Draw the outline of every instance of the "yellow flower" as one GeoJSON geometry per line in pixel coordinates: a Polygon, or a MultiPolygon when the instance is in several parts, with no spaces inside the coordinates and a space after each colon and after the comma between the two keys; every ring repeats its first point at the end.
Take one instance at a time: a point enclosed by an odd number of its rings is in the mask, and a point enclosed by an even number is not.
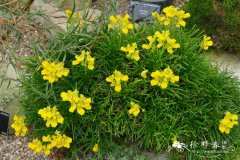
{"type": "Polygon", "coordinates": [[[180,44],[175,42],[177,41],[174,39],[168,38],[167,41],[167,45],[166,46],[168,53],[172,54],[173,52],[173,47],[175,49],[180,48],[180,44]]]}
{"type": "Polygon", "coordinates": [[[178,12],[177,8],[173,6],[167,6],[169,7],[165,7],[163,10],[163,13],[165,13],[166,17],[172,18],[176,16],[178,12]]]}
{"type": "Polygon", "coordinates": [[[162,71],[156,70],[156,71],[151,73],[151,77],[153,78],[150,82],[152,87],[153,86],[159,86],[163,89],[166,89],[168,87],[168,83],[171,82],[171,83],[175,83],[179,81],[179,76],[174,75],[172,70],[168,67],[166,68],[162,71]]]}
{"type": "Polygon", "coordinates": [[[98,144],[95,144],[92,149],[93,151],[93,152],[97,153],[99,151],[98,144]]]}
{"type": "Polygon", "coordinates": [[[129,78],[128,77],[128,76],[123,74],[119,71],[114,71],[114,73],[110,76],[106,78],[106,81],[111,83],[112,84],[110,85],[115,87],[115,91],[118,92],[122,91],[121,90],[121,81],[123,81],[127,82],[129,78]]]}
{"type": "Polygon", "coordinates": [[[163,29],[162,33],[158,32],[159,31],[155,32],[154,37],[158,41],[157,48],[159,48],[163,46],[164,46],[168,39],[170,39],[170,35],[169,37],[170,33],[169,30],[164,31],[163,29]]]}
{"type": "Polygon", "coordinates": [[[72,13],[72,11],[68,9],[65,11],[65,15],[66,13],[67,17],[70,17],[72,15],[73,18],[76,18],[77,14],[76,16],[76,13],[72,13]]]}
{"type": "Polygon", "coordinates": [[[49,155],[51,151],[50,150],[45,144],[44,146],[43,144],[42,149],[45,155],[49,155]]]}
{"type": "Polygon", "coordinates": [[[152,16],[158,20],[159,22],[163,22],[166,21],[166,17],[164,16],[159,15],[157,12],[152,12],[152,16]]]}
{"type": "Polygon", "coordinates": [[[169,80],[165,79],[160,83],[160,87],[163,89],[166,89],[168,85],[168,81],[169,80]]]}
{"type": "Polygon", "coordinates": [[[116,92],[120,92],[121,90],[121,85],[120,81],[117,81],[115,86],[115,90],[116,92]]]}
{"type": "Polygon", "coordinates": [[[91,57],[90,54],[89,55],[88,53],[86,58],[87,64],[89,66],[87,66],[89,70],[93,70],[94,68],[95,58],[91,57]]]}
{"type": "Polygon", "coordinates": [[[141,72],[141,77],[145,79],[147,78],[147,76],[148,70],[145,70],[141,72]]]}
{"type": "Polygon", "coordinates": [[[224,117],[221,121],[220,119],[219,129],[221,133],[225,133],[228,134],[230,133],[230,129],[233,128],[234,125],[238,125],[238,115],[234,114],[229,113],[231,112],[226,112],[224,117]]]}
{"type": "Polygon", "coordinates": [[[173,75],[173,71],[168,67],[163,70],[163,74],[165,77],[166,78],[171,78],[173,75]]]}
{"type": "Polygon", "coordinates": [[[80,55],[75,56],[75,59],[77,59],[72,61],[72,65],[78,65],[79,63],[84,61],[86,52],[83,50],[80,55]]]}
{"type": "Polygon", "coordinates": [[[25,117],[21,116],[19,116],[15,115],[14,118],[14,122],[11,126],[15,131],[15,135],[18,136],[25,136],[28,129],[27,128],[24,122],[25,117]]]}
{"type": "Polygon", "coordinates": [[[42,142],[47,143],[45,149],[47,150],[48,148],[49,151],[56,146],[56,142],[54,141],[53,136],[47,135],[48,136],[43,136],[42,138],[42,142]]]}
{"type": "Polygon", "coordinates": [[[148,44],[143,44],[142,47],[144,49],[150,49],[153,45],[156,40],[157,42],[157,43],[156,47],[159,48],[164,47],[164,49],[167,49],[168,53],[172,54],[173,53],[173,49],[175,49],[180,48],[180,44],[175,42],[177,41],[176,40],[172,38],[170,38],[170,33],[167,29],[166,31],[162,31],[162,33],[161,33],[158,31],[155,32],[154,36],[148,36],[147,38],[149,42],[148,44]]]}
{"type": "Polygon", "coordinates": [[[234,114],[235,115],[231,115],[230,119],[236,121],[238,120],[238,115],[234,114]]]}
{"type": "Polygon", "coordinates": [[[91,106],[90,103],[92,102],[91,99],[92,98],[87,98],[83,95],[81,94],[76,90],[72,91],[70,90],[67,92],[62,92],[61,95],[63,101],[68,101],[72,104],[71,105],[69,109],[69,112],[74,112],[77,108],[77,112],[81,115],[84,115],[85,114],[85,110],[91,110],[91,106]]]}
{"type": "Polygon", "coordinates": [[[66,148],[70,148],[70,145],[72,141],[72,138],[69,137],[64,134],[62,136],[59,131],[56,131],[55,135],[52,136],[52,142],[54,145],[54,147],[59,148],[65,147],[66,148]]]}
{"type": "Polygon", "coordinates": [[[121,27],[121,29],[124,34],[127,34],[128,32],[128,30],[132,30],[133,29],[133,25],[129,20],[130,16],[127,14],[124,15],[126,16],[120,17],[121,27]]]}
{"type": "Polygon", "coordinates": [[[143,44],[142,47],[144,49],[150,49],[151,48],[153,43],[155,42],[155,38],[151,36],[148,36],[147,38],[149,42],[148,44],[143,44]]]}
{"type": "Polygon", "coordinates": [[[132,43],[132,44],[133,45],[129,44],[125,47],[121,47],[120,50],[124,52],[128,53],[127,56],[127,57],[136,61],[138,61],[140,59],[139,55],[139,51],[135,49],[137,49],[137,44],[136,43],[132,43]]]}
{"type": "Polygon", "coordinates": [[[190,14],[189,13],[185,13],[185,11],[181,10],[179,11],[176,7],[172,6],[168,6],[170,7],[166,7],[162,10],[164,11],[162,12],[166,14],[162,16],[157,13],[158,12],[154,12],[153,11],[152,16],[155,18],[161,23],[163,23],[163,25],[167,26],[171,24],[172,21],[175,25],[176,23],[176,27],[180,27],[181,26],[185,27],[186,26],[186,22],[183,20],[190,17],[190,14]]]}
{"type": "Polygon", "coordinates": [[[230,128],[226,126],[220,124],[219,126],[219,130],[223,133],[229,134],[230,132],[230,128]]]}
{"type": "Polygon", "coordinates": [[[71,10],[67,9],[65,12],[65,13],[68,18],[68,23],[77,23],[81,25],[85,22],[81,19],[81,15],[80,12],[74,12],[74,14],[71,10]]]}
{"type": "Polygon", "coordinates": [[[153,12],[151,13],[153,17],[157,17],[159,14],[157,12],[153,12]]]}
{"type": "Polygon", "coordinates": [[[209,50],[207,49],[211,46],[213,46],[213,40],[212,42],[211,37],[207,37],[205,34],[202,42],[201,41],[200,47],[205,50],[209,50]]]}
{"type": "Polygon", "coordinates": [[[73,102],[78,100],[78,96],[79,92],[75,89],[74,91],[68,90],[68,92],[62,92],[61,95],[63,101],[72,101],[73,102]]]}
{"type": "Polygon", "coordinates": [[[128,110],[129,114],[133,114],[135,117],[139,115],[138,114],[140,113],[140,106],[137,104],[133,102],[130,102],[131,108],[128,110]]]}
{"type": "Polygon", "coordinates": [[[124,34],[128,34],[128,30],[132,30],[134,26],[133,25],[129,20],[130,16],[127,14],[121,17],[120,15],[113,16],[113,15],[109,18],[111,22],[112,23],[108,24],[108,28],[111,29],[117,28],[121,29],[121,30],[124,34]]]}
{"type": "Polygon", "coordinates": [[[49,155],[51,151],[51,149],[55,147],[58,148],[64,147],[69,148],[72,141],[72,138],[69,137],[64,134],[60,134],[60,132],[58,131],[56,131],[55,134],[50,136],[51,135],[44,136],[42,137],[42,141],[38,140],[39,139],[35,139],[30,143],[28,143],[28,147],[33,150],[34,153],[38,153],[42,151],[43,151],[45,155],[49,155]]]}
{"type": "Polygon", "coordinates": [[[72,138],[69,137],[64,134],[62,136],[63,143],[63,147],[68,148],[70,148],[70,145],[72,141],[72,138]]]}
{"type": "Polygon", "coordinates": [[[176,26],[178,27],[182,26],[185,27],[186,25],[186,23],[183,19],[189,18],[190,16],[190,14],[189,13],[185,13],[185,11],[181,10],[177,13],[178,18],[178,22],[176,26]]]}
{"type": "Polygon", "coordinates": [[[72,65],[78,65],[80,62],[82,66],[86,66],[87,64],[87,68],[90,70],[93,70],[94,68],[95,58],[91,57],[90,52],[88,51],[83,50],[80,55],[76,56],[75,55],[75,59],[76,60],[72,61],[72,65]]]}
{"type": "Polygon", "coordinates": [[[109,17],[109,19],[111,22],[112,23],[108,24],[108,28],[110,29],[114,27],[116,24],[117,26],[117,24],[120,19],[120,15],[117,15],[116,17],[112,15],[112,16],[109,17]]]}
{"type": "Polygon", "coordinates": [[[38,153],[42,151],[43,148],[42,143],[40,140],[36,139],[35,139],[30,143],[28,143],[28,147],[33,150],[34,153],[38,153]]]}
{"type": "Polygon", "coordinates": [[[179,76],[171,76],[170,78],[170,82],[173,83],[179,82],[179,76]]]}
{"type": "Polygon", "coordinates": [[[51,83],[58,81],[58,79],[64,76],[67,76],[69,74],[69,70],[65,68],[64,67],[64,63],[60,62],[51,62],[44,60],[46,61],[42,61],[41,65],[43,69],[41,72],[42,75],[44,80],[48,80],[50,84],[51,83]]]}
{"type": "Polygon", "coordinates": [[[42,139],[43,142],[51,142],[51,136],[49,135],[47,136],[43,136],[42,139]]]}
{"type": "Polygon", "coordinates": [[[63,124],[64,119],[58,111],[55,105],[52,109],[49,105],[48,107],[41,109],[38,111],[38,115],[39,113],[44,120],[45,122],[46,120],[46,126],[49,127],[51,126],[55,128],[59,122],[60,123],[63,124]]]}

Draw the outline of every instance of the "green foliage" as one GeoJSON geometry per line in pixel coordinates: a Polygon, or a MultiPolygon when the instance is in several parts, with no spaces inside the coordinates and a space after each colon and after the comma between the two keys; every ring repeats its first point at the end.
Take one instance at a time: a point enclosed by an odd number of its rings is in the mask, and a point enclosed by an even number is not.
{"type": "MultiPolygon", "coordinates": [[[[106,158],[109,160],[151,160],[145,156],[147,155],[145,155],[138,150],[132,147],[120,146],[119,146],[115,148],[111,151],[107,153],[106,158]]],[[[93,154],[88,154],[86,157],[86,159],[91,160],[96,160],[97,158],[97,156],[93,154]]]]}
{"type": "Polygon", "coordinates": [[[213,36],[216,46],[219,46],[231,52],[238,53],[236,54],[240,53],[240,39],[239,35],[240,29],[239,27],[240,23],[240,0],[207,0],[203,1],[193,0],[188,0],[190,1],[186,3],[186,9],[192,16],[190,20],[189,21],[189,25],[192,26],[196,24],[197,24],[199,28],[205,29],[206,33],[213,36]]]}
{"type": "Polygon", "coordinates": [[[196,24],[201,26],[207,24],[209,20],[210,17],[213,16],[214,12],[213,11],[214,3],[213,5],[213,0],[205,0],[204,3],[201,1],[193,0],[189,0],[191,1],[187,2],[187,13],[188,11],[191,15],[191,19],[190,17],[188,25],[192,26],[196,24]]]}
{"type": "MultiPolygon", "coordinates": [[[[240,97],[239,82],[226,72],[221,72],[210,64],[200,53],[204,52],[198,47],[203,37],[196,29],[175,28],[174,26],[163,26],[156,23],[150,24],[141,24],[127,35],[123,34],[117,30],[109,30],[103,22],[103,28],[90,29],[86,26],[63,31],[50,41],[48,46],[35,46],[35,55],[26,59],[26,74],[22,76],[21,105],[22,111],[26,116],[26,121],[29,126],[34,137],[40,138],[45,135],[53,134],[57,129],[73,139],[70,150],[62,150],[66,155],[71,157],[78,156],[80,152],[86,153],[91,152],[93,145],[97,143],[99,147],[98,158],[102,157],[110,151],[123,143],[127,144],[136,143],[139,148],[150,149],[158,151],[166,151],[172,144],[172,138],[176,137],[180,141],[189,145],[191,141],[215,141],[220,142],[224,140],[238,148],[239,138],[239,127],[234,127],[228,135],[223,134],[218,130],[219,122],[227,111],[239,114],[240,104],[240,97]],[[140,47],[147,42],[146,38],[156,32],[156,31],[169,30],[171,35],[181,46],[172,55],[161,49],[144,50],[140,47]],[[76,112],[72,113],[68,111],[70,106],[69,102],[63,102],[60,96],[61,92],[65,91],[77,89],[79,93],[92,98],[92,109],[81,116],[76,112]],[[144,80],[139,74],[147,68],[150,72],[161,70],[169,66],[175,74],[180,76],[180,82],[169,85],[166,90],[150,85],[151,76],[144,80]],[[39,56],[46,60],[63,62],[70,71],[68,76],[50,84],[42,78],[41,69],[37,70],[41,63],[39,56]],[[54,128],[47,128],[37,111],[49,105],[57,105],[58,110],[64,118],[64,123],[54,128]],[[89,50],[95,59],[95,68],[91,71],[80,65],[72,67],[72,62],[82,50],[89,50]],[[106,80],[116,69],[129,76],[129,81],[122,84],[122,89],[119,93],[114,90],[106,80]],[[120,47],[136,42],[140,53],[140,60],[136,62],[127,58],[125,53],[120,51],[120,47]],[[145,112],[141,111],[136,118],[128,113],[131,101],[138,103],[145,112]]],[[[188,151],[181,153],[175,151],[173,155],[180,155],[188,157],[188,151]]],[[[195,159],[200,158],[194,155],[195,159]]]]}

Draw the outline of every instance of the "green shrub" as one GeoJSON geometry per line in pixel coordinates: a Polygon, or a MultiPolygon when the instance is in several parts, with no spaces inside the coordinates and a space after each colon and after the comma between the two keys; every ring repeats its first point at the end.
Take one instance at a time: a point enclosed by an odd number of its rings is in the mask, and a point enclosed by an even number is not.
{"type": "MultiPolygon", "coordinates": [[[[57,37],[51,41],[48,46],[35,46],[35,55],[26,59],[26,74],[22,76],[21,104],[22,112],[26,117],[25,121],[29,128],[31,135],[41,140],[43,136],[50,135],[56,139],[56,130],[72,138],[72,142],[66,140],[70,145],[70,149],[61,149],[68,156],[76,157],[79,153],[97,152],[99,158],[119,145],[136,143],[139,148],[150,149],[158,151],[167,151],[176,140],[190,145],[192,141],[215,141],[220,142],[225,141],[238,148],[239,138],[239,127],[234,126],[228,135],[219,131],[220,122],[227,111],[235,114],[239,114],[240,99],[239,82],[226,72],[221,72],[216,68],[211,66],[200,53],[206,52],[199,47],[202,42],[202,37],[195,28],[189,30],[182,28],[176,28],[174,20],[166,26],[156,21],[151,24],[141,24],[133,29],[133,25],[127,21],[128,17],[126,16],[121,19],[122,26],[116,27],[114,22],[119,20],[118,17],[110,17],[112,22],[108,29],[104,22],[102,28],[89,29],[86,24],[77,28],[70,26],[68,31],[59,33],[57,37]],[[64,119],[64,122],[58,114],[58,122],[54,121],[46,126],[46,122],[51,115],[56,113],[47,113],[43,109],[48,106],[55,107],[64,119]],[[57,69],[58,74],[47,74],[57,69]],[[157,49],[156,41],[160,42],[157,49]],[[78,55],[85,54],[85,58],[78,55]],[[75,103],[81,104],[76,107],[75,103]],[[168,41],[163,41],[165,37],[168,41]],[[115,71],[120,71],[122,75],[115,71]]],[[[193,156],[187,151],[171,150],[172,155],[180,154],[188,158],[193,156]]],[[[208,158],[212,156],[216,159],[231,155],[230,154],[208,154],[208,158]]],[[[195,159],[200,158],[194,154],[195,159]]],[[[29,147],[34,148],[33,143],[29,147]]],[[[185,25],[181,21],[180,25],[185,25]]]]}
{"type": "Polygon", "coordinates": [[[240,30],[239,26],[240,24],[240,0],[206,0],[202,1],[194,0],[188,0],[190,1],[186,3],[186,9],[190,14],[191,12],[192,17],[189,21],[190,26],[197,24],[199,28],[205,29],[205,30],[208,34],[213,36],[215,44],[219,47],[220,47],[230,52],[239,53],[240,53],[240,34],[239,36],[240,30]]]}

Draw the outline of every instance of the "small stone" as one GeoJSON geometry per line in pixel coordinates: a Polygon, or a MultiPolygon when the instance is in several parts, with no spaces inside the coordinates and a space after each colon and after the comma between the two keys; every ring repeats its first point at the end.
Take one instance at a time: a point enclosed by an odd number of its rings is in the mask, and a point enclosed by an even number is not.
{"type": "Polygon", "coordinates": [[[18,145],[22,145],[22,143],[20,142],[15,143],[18,145]]]}
{"type": "Polygon", "coordinates": [[[28,149],[27,144],[28,143],[26,137],[24,137],[14,138],[13,136],[5,137],[2,135],[0,135],[0,143],[1,141],[0,150],[0,160],[38,160],[47,160],[47,158],[43,153],[39,154],[35,154],[28,149]]]}

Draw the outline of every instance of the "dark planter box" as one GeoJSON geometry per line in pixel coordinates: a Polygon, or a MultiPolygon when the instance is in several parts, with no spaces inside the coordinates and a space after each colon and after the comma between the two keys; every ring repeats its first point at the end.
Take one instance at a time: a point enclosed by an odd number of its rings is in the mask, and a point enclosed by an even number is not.
{"type": "Polygon", "coordinates": [[[151,13],[154,12],[160,13],[164,7],[168,6],[172,4],[172,0],[132,0],[130,1],[129,14],[130,16],[132,21],[136,22],[145,21],[150,21],[152,18],[151,13]]]}

